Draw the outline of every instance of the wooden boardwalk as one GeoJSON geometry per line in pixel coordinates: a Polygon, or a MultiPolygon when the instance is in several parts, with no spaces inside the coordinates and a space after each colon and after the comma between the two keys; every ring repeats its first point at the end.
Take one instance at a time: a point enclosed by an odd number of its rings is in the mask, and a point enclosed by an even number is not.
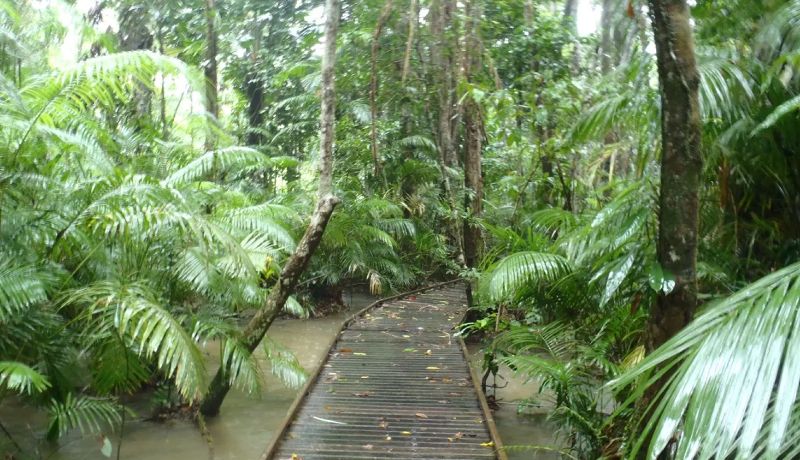
{"type": "Polygon", "coordinates": [[[454,330],[466,311],[466,297],[463,283],[447,283],[430,289],[380,301],[363,310],[348,321],[332,345],[327,358],[295,401],[284,427],[265,454],[265,458],[282,460],[355,459],[504,459],[490,414],[468,365],[462,340],[453,336],[454,330]]]}

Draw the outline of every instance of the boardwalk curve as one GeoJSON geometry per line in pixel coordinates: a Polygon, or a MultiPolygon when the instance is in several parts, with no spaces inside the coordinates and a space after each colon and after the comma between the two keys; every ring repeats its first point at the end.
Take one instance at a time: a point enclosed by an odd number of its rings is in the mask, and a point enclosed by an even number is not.
{"type": "Polygon", "coordinates": [[[347,322],[329,350],[327,358],[295,401],[285,425],[263,458],[281,460],[357,459],[504,459],[491,416],[466,359],[463,342],[452,333],[467,309],[464,284],[452,282],[378,302],[357,314],[347,322]]]}

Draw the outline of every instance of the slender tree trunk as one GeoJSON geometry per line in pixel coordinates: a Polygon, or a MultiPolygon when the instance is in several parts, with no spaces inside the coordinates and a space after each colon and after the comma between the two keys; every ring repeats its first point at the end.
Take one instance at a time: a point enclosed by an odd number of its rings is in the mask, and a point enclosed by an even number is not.
{"type": "Polygon", "coordinates": [[[335,130],[335,102],[334,69],[336,54],[336,39],[338,31],[340,11],[340,5],[339,0],[326,0],[325,6],[326,10],[326,17],[324,37],[325,42],[322,58],[322,90],[321,113],[321,131],[320,150],[321,154],[320,169],[320,177],[318,195],[320,199],[333,194],[332,172],[333,168],[333,146],[335,130]]]}
{"type": "Polygon", "coordinates": [[[379,176],[381,171],[381,165],[379,157],[377,135],[377,118],[378,114],[377,105],[378,77],[377,79],[377,63],[379,47],[379,41],[382,30],[391,13],[393,1],[387,0],[381,12],[372,37],[371,52],[370,100],[371,120],[371,149],[373,164],[373,173],[375,177],[379,176]]]}
{"type": "Polygon", "coordinates": [[[206,110],[209,116],[213,118],[209,123],[205,141],[205,150],[208,151],[214,149],[216,141],[212,126],[211,126],[219,116],[218,97],[217,54],[218,54],[217,35],[215,25],[216,11],[215,0],[206,0],[205,7],[206,31],[206,47],[204,71],[205,81],[206,110]]]}
{"type": "Polygon", "coordinates": [[[573,42],[573,50],[571,66],[571,71],[573,75],[578,73],[580,61],[580,54],[579,43],[577,33],[577,18],[578,0],[566,0],[563,15],[563,22],[565,27],[569,29],[573,37],[572,44],[573,42]]]}
{"type": "Polygon", "coordinates": [[[413,47],[415,32],[418,20],[418,0],[411,0],[408,13],[408,29],[406,45],[404,54],[403,65],[401,75],[401,82],[405,85],[410,69],[410,64],[411,54],[413,47]]]}
{"type": "Polygon", "coordinates": [[[669,294],[661,295],[651,312],[648,328],[648,344],[650,349],[654,349],[676,334],[692,319],[697,301],[696,260],[698,232],[698,195],[702,166],[700,153],[701,129],[698,97],[699,77],[696,66],[689,10],[685,0],[651,0],[650,5],[656,48],[662,107],[661,121],[662,129],[662,146],[658,257],[661,266],[675,277],[675,287],[669,294]]]}
{"type": "MultiPolygon", "coordinates": [[[[418,0],[411,0],[407,14],[408,28],[402,68],[401,73],[401,90],[403,93],[401,113],[401,123],[403,136],[406,137],[413,135],[413,120],[411,110],[412,98],[412,94],[407,91],[407,82],[411,68],[411,55],[414,48],[415,34],[419,19],[418,0]]],[[[415,192],[413,181],[408,175],[404,175],[401,187],[401,192],[404,199],[411,197],[415,192]]],[[[413,148],[409,146],[405,146],[402,150],[404,160],[409,160],[413,158],[413,148]]],[[[411,212],[408,207],[404,207],[404,216],[407,218],[411,217],[411,212]]]]}
{"type": "MultiPolygon", "coordinates": [[[[320,129],[321,139],[321,173],[319,185],[319,197],[315,211],[303,236],[294,252],[287,260],[276,283],[271,289],[265,304],[248,323],[243,332],[242,337],[243,344],[252,352],[258,347],[272,323],[282,310],[288,297],[292,294],[299,280],[321,240],[328,222],[339,199],[332,194],[334,118],[335,110],[334,72],[336,41],[339,18],[339,0],[326,0],[325,42],[322,60],[322,105],[320,129]]],[[[202,414],[208,416],[217,415],[226,395],[230,388],[229,370],[224,363],[210,384],[209,390],[200,408],[202,414]]]]}
{"type": "MultiPolygon", "coordinates": [[[[118,33],[120,49],[123,51],[152,50],[154,38],[147,25],[150,11],[146,4],[132,4],[123,7],[119,13],[119,29],[118,33]]],[[[136,129],[145,128],[151,121],[151,111],[153,92],[150,86],[144,82],[138,82],[136,89],[133,94],[133,99],[129,109],[129,114],[136,129]]]]}
{"type": "Polygon", "coordinates": [[[533,0],[525,0],[523,14],[525,25],[529,28],[533,26],[535,13],[535,8],[533,0]]]}
{"type": "Polygon", "coordinates": [[[613,46],[612,25],[614,0],[603,0],[602,6],[601,23],[601,34],[600,51],[601,71],[603,75],[608,74],[611,70],[612,66],[613,46]]]}
{"type": "Polygon", "coordinates": [[[263,140],[262,136],[258,131],[261,127],[263,120],[262,112],[264,95],[262,83],[257,71],[261,46],[262,30],[262,23],[259,18],[261,12],[257,11],[252,26],[253,46],[249,54],[249,68],[245,80],[245,91],[248,103],[247,110],[249,130],[246,137],[247,144],[251,146],[260,145],[263,140]]]}

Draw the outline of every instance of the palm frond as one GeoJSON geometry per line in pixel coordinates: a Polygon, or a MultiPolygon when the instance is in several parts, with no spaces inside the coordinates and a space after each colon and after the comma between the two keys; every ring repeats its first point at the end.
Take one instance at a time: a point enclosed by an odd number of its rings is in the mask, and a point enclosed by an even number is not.
{"type": "Polygon", "coordinates": [[[691,324],[645,359],[641,364],[609,385],[618,389],[639,382],[629,404],[649,386],[666,375],[666,384],[647,412],[647,420],[642,420],[643,434],[630,450],[631,458],[643,450],[649,458],[655,458],[673,438],[677,440],[677,458],[783,458],[792,449],[800,435],[800,422],[796,411],[800,381],[800,295],[800,264],[794,264],[759,280],[729,297],[709,306],[691,324]]]}
{"type": "Polygon", "coordinates": [[[19,394],[31,394],[41,392],[48,388],[50,384],[47,378],[32,368],[22,363],[13,361],[0,361],[0,389],[10,390],[19,394]]]}
{"type": "Polygon", "coordinates": [[[49,437],[53,439],[59,437],[76,428],[84,434],[98,434],[107,429],[113,430],[121,421],[121,415],[120,406],[114,401],[107,399],[94,398],[86,396],[75,396],[70,392],[62,402],[52,400],[49,408],[50,418],[49,437]]]}
{"type": "Polygon", "coordinates": [[[508,296],[524,285],[535,283],[555,281],[570,272],[570,263],[563,257],[556,254],[526,251],[512,254],[501,260],[487,275],[487,292],[490,298],[498,300],[508,296]]]}
{"type": "Polygon", "coordinates": [[[292,388],[298,388],[303,385],[308,377],[307,373],[301,365],[293,353],[268,337],[265,337],[262,344],[267,357],[271,365],[271,372],[286,386],[292,388]]]}
{"type": "Polygon", "coordinates": [[[0,256],[0,323],[5,323],[14,315],[39,302],[44,302],[47,298],[46,286],[40,275],[34,267],[17,265],[9,259],[0,256]]]}
{"type": "Polygon", "coordinates": [[[135,346],[138,353],[148,358],[155,358],[157,366],[167,375],[175,378],[176,386],[183,396],[190,400],[199,396],[205,388],[205,364],[200,350],[178,320],[162,306],[150,289],[139,283],[122,284],[114,281],[100,281],[86,287],[78,289],[66,296],[65,305],[89,306],[85,313],[90,319],[99,316],[114,326],[120,336],[125,337],[135,346]]]}

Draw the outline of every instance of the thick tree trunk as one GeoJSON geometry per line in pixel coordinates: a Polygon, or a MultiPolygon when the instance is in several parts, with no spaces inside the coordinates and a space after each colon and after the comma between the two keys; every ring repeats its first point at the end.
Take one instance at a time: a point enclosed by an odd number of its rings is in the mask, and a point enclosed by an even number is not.
{"type": "MultiPolygon", "coordinates": [[[[206,0],[205,8],[206,30],[206,48],[204,68],[205,84],[206,110],[209,115],[215,120],[219,117],[218,98],[217,55],[218,54],[217,35],[215,25],[216,10],[215,5],[215,0],[206,0]]],[[[210,121],[205,140],[205,150],[208,151],[214,148],[216,141],[211,124],[215,121],[210,121]]]]}
{"type": "MultiPolygon", "coordinates": [[[[328,222],[339,199],[332,195],[332,178],[333,170],[332,153],[334,130],[335,99],[334,84],[334,72],[336,40],[339,18],[339,0],[326,0],[325,42],[322,63],[322,111],[320,127],[321,135],[321,172],[318,203],[307,228],[297,247],[285,264],[278,279],[270,292],[265,304],[248,323],[243,332],[243,343],[252,353],[259,345],[272,323],[282,310],[288,297],[292,294],[299,280],[321,240],[328,222]]],[[[212,380],[207,394],[200,407],[201,413],[207,416],[217,415],[230,387],[228,369],[223,365],[212,380]]]]}
{"type": "MultiPolygon", "coordinates": [[[[465,196],[467,217],[464,223],[464,253],[466,266],[472,268],[477,266],[482,244],[482,236],[480,227],[474,223],[474,219],[479,218],[482,212],[483,192],[483,182],[481,166],[483,133],[484,129],[481,109],[478,103],[472,98],[466,98],[464,114],[466,145],[464,161],[465,184],[466,192],[465,196]]],[[[478,34],[478,22],[481,15],[480,0],[470,0],[468,4],[467,17],[467,26],[465,30],[466,57],[465,62],[465,75],[468,81],[474,81],[476,73],[480,71],[482,63],[481,55],[482,47],[478,34]]]]}
{"type": "Polygon", "coordinates": [[[450,41],[451,26],[453,10],[450,0],[434,0],[431,4],[431,10],[429,14],[431,23],[431,31],[434,43],[431,47],[431,65],[437,89],[438,103],[438,128],[439,166],[441,171],[443,193],[453,214],[448,219],[448,237],[455,250],[454,256],[460,264],[464,263],[462,234],[459,220],[455,216],[456,211],[459,207],[456,203],[456,195],[450,180],[448,168],[456,165],[455,152],[455,145],[452,134],[454,113],[453,104],[453,52],[450,41]]]}
{"type": "Polygon", "coordinates": [[[648,347],[654,349],[676,334],[692,319],[697,301],[696,260],[698,232],[698,195],[702,166],[700,153],[701,129],[698,94],[699,80],[695,59],[689,10],[685,0],[650,0],[650,8],[656,45],[658,69],[661,91],[662,156],[658,251],[658,259],[663,268],[675,277],[675,286],[671,293],[660,296],[651,313],[648,328],[648,347]]]}
{"type": "Polygon", "coordinates": [[[377,118],[378,114],[377,105],[378,77],[377,79],[377,63],[379,47],[379,41],[382,30],[391,13],[393,1],[387,0],[381,12],[373,34],[371,48],[371,65],[370,88],[371,131],[371,149],[373,164],[373,173],[375,177],[379,176],[381,171],[381,165],[379,157],[377,135],[377,118]]]}

